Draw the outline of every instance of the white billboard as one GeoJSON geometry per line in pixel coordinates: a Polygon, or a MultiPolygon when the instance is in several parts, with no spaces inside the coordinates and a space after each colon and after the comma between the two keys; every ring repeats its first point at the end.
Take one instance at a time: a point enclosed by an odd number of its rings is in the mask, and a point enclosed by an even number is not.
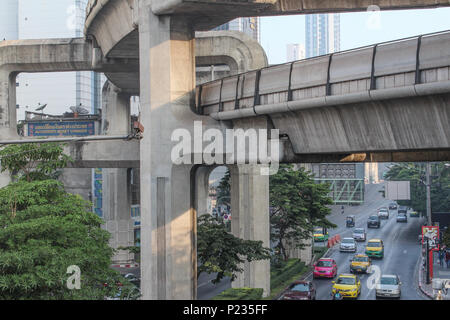
{"type": "Polygon", "coordinates": [[[385,182],[385,197],[386,199],[395,200],[410,200],[410,182],[408,181],[389,181],[385,182]]]}

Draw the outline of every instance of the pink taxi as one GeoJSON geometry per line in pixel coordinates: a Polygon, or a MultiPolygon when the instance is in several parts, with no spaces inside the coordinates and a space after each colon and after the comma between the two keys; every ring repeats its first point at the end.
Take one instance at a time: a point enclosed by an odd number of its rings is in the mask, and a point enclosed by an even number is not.
{"type": "Polygon", "coordinates": [[[333,278],[336,276],[337,272],[337,267],[336,263],[334,259],[326,258],[322,258],[317,261],[314,265],[313,274],[313,278],[333,278]]]}

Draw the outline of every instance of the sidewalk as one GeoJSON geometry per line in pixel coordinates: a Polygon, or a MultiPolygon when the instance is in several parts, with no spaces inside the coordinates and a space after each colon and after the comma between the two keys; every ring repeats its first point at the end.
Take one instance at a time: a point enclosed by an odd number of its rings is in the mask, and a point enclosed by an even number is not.
{"type": "MultiPolygon", "coordinates": [[[[418,279],[419,283],[419,287],[422,292],[431,299],[435,299],[435,293],[432,287],[432,283],[426,285],[426,271],[424,267],[424,258],[421,259],[421,264],[419,268],[419,275],[418,279]]],[[[443,267],[440,266],[438,257],[436,252],[433,261],[433,278],[438,279],[436,278],[445,279],[450,279],[450,268],[446,268],[445,261],[443,267]]],[[[450,289],[448,294],[443,296],[445,300],[450,300],[450,289]]]]}

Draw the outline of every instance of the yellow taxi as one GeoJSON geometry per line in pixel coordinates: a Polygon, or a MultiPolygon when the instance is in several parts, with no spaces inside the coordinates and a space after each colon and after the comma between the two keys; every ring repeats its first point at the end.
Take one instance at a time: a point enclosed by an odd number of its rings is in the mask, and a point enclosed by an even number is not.
{"type": "Polygon", "coordinates": [[[314,241],[318,242],[321,241],[327,241],[329,236],[328,233],[327,229],[323,227],[315,227],[314,230],[313,234],[314,238],[314,241]]]}
{"type": "Polygon", "coordinates": [[[366,246],[365,253],[370,257],[372,257],[383,258],[384,254],[384,245],[382,240],[380,239],[372,239],[368,241],[366,246]]]}
{"type": "Polygon", "coordinates": [[[350,273],[362,272],[367,273],[369,272],[369,269],[371,265],[371,260],[367,255],[363,254],[357,254],[352,258],[354,259],[350,259],[350,273]]]}
{"type": "Polygon", "coordinates": [[[333,284],[332,289],[332,295],[334,295],[338,289],[343,298],[353,298],[357,299],[361,293],[361,284],[360,280],[356,275],[352,274],[340,274],[336,281],[332,281],[333,284]]]}

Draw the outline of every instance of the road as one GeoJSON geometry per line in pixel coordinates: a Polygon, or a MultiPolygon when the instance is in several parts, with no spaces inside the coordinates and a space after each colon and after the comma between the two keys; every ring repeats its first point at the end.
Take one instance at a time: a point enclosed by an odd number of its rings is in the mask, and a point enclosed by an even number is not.
{"type": "MultiPolygon", "coordinates": [[[[338,233],[342,237],[351,237],[353,228],[345,228],[345,217],[349,214],[356,214],[356,227],[364,227],[367,232],[367,239],[381,238],[385,246],[385,254],[382,260],[373,259],[373,264],[379,267],[382,274],[397,274],[402,282],[402,299],[409,300],[417,300],[426,299],[417,287],[417,271],[421,249],[418,241],[418,237],[422,223],[422,218],[408,218],[408,223],[396,223],[396,210],[391,212],[388,220],[382,220],[380,229],[367,229],[367,219],[371,214],[375,214],[378,207],[387,206],[392,201],[384,199],[379,191],[383,187],[380,185],[367,185],[366,200],[362,206],[346,207],[343,216],[340,212],[340,207],[333,208],[333,213],[328,219],[339,226],[338,228],[329,230],[330,237],[338,233]]],[[[335,246],[326,256],[336,260],[338,267],[338,273],[349,273],[349,259],[355,254],[339,252],[339,247],[335,246]]],[[[313,280],[316,287],[318,300],[329,300],[333,280],[321,279],[313,280]]],[[[366,300],[375,300],[375,289],[368,289],[368,280],[371,275],[360,274],[362,289],[359,299],[366,300]]],[[[358,242],[357,253],[364,253],[366,242],[358,242]]],[[[312,273],[307,279],[312,279],[312,273]]]]}
{"type": "Polygon", "coordinates": [[[220,283],[216,284],[211,284],[211,280],[215,278],[217,274],[201,274],[198,280],[197,293],[197,300],[208,300],[219,294],[223,291],[231,287],[231,282],[228,277],[224,278],[220,283]]]}

